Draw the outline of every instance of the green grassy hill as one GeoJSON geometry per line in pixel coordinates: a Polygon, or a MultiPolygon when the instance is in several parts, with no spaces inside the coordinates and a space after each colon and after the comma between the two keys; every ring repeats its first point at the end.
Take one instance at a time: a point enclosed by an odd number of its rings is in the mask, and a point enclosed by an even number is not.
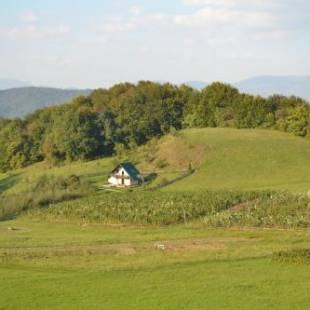
{"type": "Polygon", "coordinates": [[[225,129],[219,128],[209,129],[194,129],[183,131],[182,134],[185,140],[193,144],[205,145],[205,153],[203,163],[197,168],[197,172],[193,175],[183,180],[165,188],[165,190],[178,191],[189,190],[198,191],[206,189],[216,190],[221,189],[256,190],[267,189],[288,190],[296,192],[304,192],[310,190],[310,144],[307,140],[277,131],[261,130],[249,130],[225,129]]]}
{"type": "MultiPolygon", "coordinates": [[[[310,141],[280,132],[267,130],[242,130],[222,128],[209,128],[185,130],[174,136],[170,135],[141,148],[128,156],[136,163],[143,173],[156,172],[157,178],[152,185],[158,184],[163,180],[170,180],[177,177],[186,170],[190,161],[196,170],[195,174],[162,189],[164,191],[192,191],[229,189],[234,190],[261,190],[265,189],[286,190],[294,192],[307,192],[310,188],[310,141]],[[158,162],[164,165],[159,167],[158,162]]],[[[30,184],[43,175],[68,176],[72,174],[76,174],[100,187],[106,183],[107,176],[115,164],[117,158],[108,158],[89,162],[79,162],[57,167],[50,167],[43,162],[23,169],[0,175],[0,190],[8,193],[17,193],[23,190],[30,184]]]]}
{"type": "Polygon", "coordinates": [[[68,177],[71,175],[75,175],[79,176],[83,179],[98,186],[105,184],[107,176],[113,167],[113,158],[107,158],[109,159],[104,159],[87,162],[77,162],[61,166],[52,167],[47,164],[42,162],[26,168],[13,171],[4,174],[0,174],[0,192],[3,192],[7,194],[17,194],[25,190],[43,176],[68,177]]]}

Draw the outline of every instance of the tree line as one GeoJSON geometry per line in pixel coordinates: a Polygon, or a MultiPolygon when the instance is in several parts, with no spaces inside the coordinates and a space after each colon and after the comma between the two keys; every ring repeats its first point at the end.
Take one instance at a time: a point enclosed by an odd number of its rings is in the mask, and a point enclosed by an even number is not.
{"type": "Polygon", "coordinates": [[[310,105],[301,98],[276,95],[266,98],[241,93],[235,88],[227,84],[216,82],[199,91],[185,85],[180,86],[143,81],[136,84],[125,83],[116,85],[108,89],[98,89],[94,91],[87,97],[77,97],[68,103],[38,110],[22,119],[0,119],[0,171],[6,171],[22,167],[45,160],[54,164],[65,161],[88,160],[111,155],[126,149],[132,149],[152,139],[176,130],[194,127],[270,128],[292,133],[302,137],[310,137],[310,105]]]}

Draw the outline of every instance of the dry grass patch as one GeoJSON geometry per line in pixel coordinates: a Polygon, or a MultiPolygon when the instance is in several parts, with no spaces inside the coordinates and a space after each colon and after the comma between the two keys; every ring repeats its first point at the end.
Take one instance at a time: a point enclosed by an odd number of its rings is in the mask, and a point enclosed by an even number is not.
{"type": "MultiPolygon", "coordinates": [[[[134,255],[138,253],[142,254],[148,252],[155,252],[159,251],[168,252],[181,252],[216,251],[224,250],[227,248],[226,243],[231,242],[230,238],[224,239],[220,240],[200,239],[165,241],[131,244],[114,244],[98,245],[76,246],[71,246],[61,247],[57,246],[53,247],[31,247],[9,248],[0,249],[0,262],[12,262],[38,260],[55,258],[81,256],[79,257],[91,256],[108,255],[127,256],[134,255]]],[[[233,241],[240,241],[238,238],[233,241]]]]}
{"type": "Polygon", "coordinates": [[[140,148],[138,155],[140,163],[138,166],[141,171],[149,171],[168,170],[185,171],[191,162],[192,167],[195,168],[200,166],[206,158],[207,148],[205,145],[191,143],[180,134],[175,135],[168,135],[157,141],[152,141],[146,145],[140,148]]]}

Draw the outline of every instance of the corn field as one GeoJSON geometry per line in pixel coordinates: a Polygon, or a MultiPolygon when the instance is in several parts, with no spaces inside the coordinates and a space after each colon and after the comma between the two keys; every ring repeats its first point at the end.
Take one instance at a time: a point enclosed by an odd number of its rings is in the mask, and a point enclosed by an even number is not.
{"type": "Polygon", "coordinates": [[[250,202],[247,208],[242,209],[235,212],[223,212],[206,216],[203,222],[209,227],[234,227],[232,226],[241,227],[274,227],[291,229],[294,228],[310,228],[310,199],[309,195],[299,194],[300,195],[283,192],[275,193],[268,196],[262,196],[258,199],[250,202]]]}
{"type": "Polygon", "coordinates": [[[251,201],[262,196],[270,196],[269,192],[211,192],[207,191],[200,193],[183,193],[145,192],[107,193],[85,198],[78,200],[49,205],[49,208],[32,210],[28,216],[38,217],[50,220],[56,220],[67,221],[76,220],[88,222],[111,223],[145,224],[164,225],[182,223],[195,219],[202,218],[208,215],[216,214],[233,206],[247,201],[251,201]]]}

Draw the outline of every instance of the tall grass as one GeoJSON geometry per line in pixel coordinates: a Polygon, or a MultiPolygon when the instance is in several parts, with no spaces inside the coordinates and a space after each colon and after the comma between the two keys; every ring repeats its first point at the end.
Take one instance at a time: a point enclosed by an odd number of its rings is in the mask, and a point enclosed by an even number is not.
{"type": "Polygon", "coordinates": [[[25,190],[16,194],[2,194],[0,197],[0,220],[2,220],[14,217],[24,211],[38,207],[45,207],[50,204],[82,197],[93,192],[93,188],[87,183],[81,181],[79,177],[73,175],[66,178],[53,176],[47,176],[43,175],[33,183],[29,183],[25,190]]]}

